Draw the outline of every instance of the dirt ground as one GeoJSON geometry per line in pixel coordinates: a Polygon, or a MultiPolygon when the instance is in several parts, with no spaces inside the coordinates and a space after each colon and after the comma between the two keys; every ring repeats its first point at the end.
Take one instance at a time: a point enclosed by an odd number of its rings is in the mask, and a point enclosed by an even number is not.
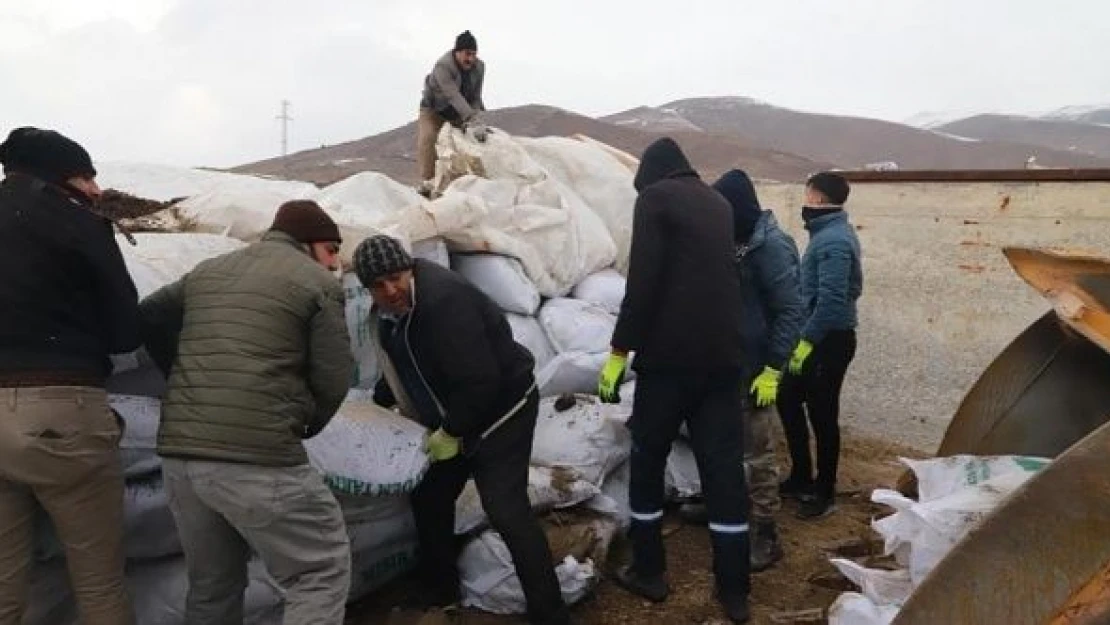
{"type": "MultiPolygon", "coordinates": [[[[778,520],[787,557],[773,569],[753,576],[752,625],[803,625],[825,623],[825,611],[840,593],[853,587],[827,562],[831,554],[865,559],[880,549],[869,526],[871,519],[884,514],[884,510],[868,501],[873,488],[892,486],[901,472],[897,456],[924,457],[924,453],[887,442],[845,434],[836,512],[814,523],[795,519],[793,502],[786,502],[778,520]]],[[[684,525],[672,514],[665,525],[671,595],[667,602],[656,606],[629,594],[603,579],[594,595],[572,610],[578,625],[626,625],[636,623],[711,625],[728,623],[712,596],[709,536],[706,528],[684,525]]],[[[475,612],[418,614],[393,611],[390,607],[411,585],[403,579],[350,610],[349,625],[507,625],[524,622],[515,618],[493,616],[475,612]]],[[[627,547],[619,543],[613,548],[607,569],[620,564],[627,559],[627,547]]]]}

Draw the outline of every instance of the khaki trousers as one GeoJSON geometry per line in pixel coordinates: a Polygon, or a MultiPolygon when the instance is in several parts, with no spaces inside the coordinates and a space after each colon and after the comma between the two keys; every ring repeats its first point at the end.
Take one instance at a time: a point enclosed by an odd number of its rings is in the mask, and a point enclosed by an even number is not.
{"type": "Polygon", "coordinates": [[[350,582],[350,545],[340,506],[317,471],[306,465],[295,467],[265,467],[253,465],[165,458],[163,467],[164,479],[185,554],[189,580],[185,619],[187,625],[239,625],[243,624],[244,592],[248,584],[247,564],[253,550],[285,593],[284,625],[343,625],[350,582]]]}
{"type": "Polygon", "coordinates": [[[433,179],[435,175],[435,164],[437,159],[436,142],[439,134],[446,120],[432,109],[420,107],[418,122],[417,158],[421,182],[433,179]]]}
{"type": "Polygon", "coordinates": [[[83,625],[130,625],[135,621],[124,583],[124,560],[122,546],[123,510],[123,479],[118,457],[119,426],[102,389],[79,387],[43,387],[39,388],[0,388],[0,625],[20,625],[28,600],[34,514],[39,505],[49,514],[65,552],[70,577],[83,625]]]}
{"type": "Polygon", "coordinates": [[[777,417],[777,411],[773,405],[765,408],[752,408],[743,414],[745,450],[744,460],[749,472],[749,493],[752,503],[751,516],[754,521],[770,521],[781,508],[781,501],[778,490],[778,474],[773,441],[774,423],[777,417]]]}

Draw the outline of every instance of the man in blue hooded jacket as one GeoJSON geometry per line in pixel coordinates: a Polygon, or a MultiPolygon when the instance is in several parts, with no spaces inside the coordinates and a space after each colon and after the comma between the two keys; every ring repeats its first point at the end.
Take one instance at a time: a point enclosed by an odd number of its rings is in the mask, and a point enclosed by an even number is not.
{"type": "Polygon", "coordinates": [[[813,175],[807,182],[803,219],[811,237],[801,265],[803,299],[807,315],[799,341],[791,356],[779,403],[779,408],[792,461],[791,475],[780,487],[782,495],[797,497],[800,501],[798,516],[804,519],[816,519],[827,515],[833,508],[840,446],[839,415],[840,392],[847,370],[856,352],[857,301],[862,293],[863,281],[860,243],[844,209],[850,190],[848,181],[836,173],[824,172],[813,175]],[[810,454],[807,419],[816,441],[816,479],[810,454]]]}
{"type": "Polygon", "coordinates": [[[773,213],[761,207],[752,181],[744,171],[736,169],[727,173],[712,186],[729,201],[732,208],[735,244],[735,264],[740,283],[742,354],[744,361],[743,387],[746,391],[742,415],[745,435],[745,462],[750,472],[749,490],[752,502],[751,563],[753,572],[765,570],[784,557],[773,516],[781,507],[772,433],[776,414],[775,406],[781,374],[799,338],[805,315],[800,286],[798,249],[793,239],[779,227],[773,213]]]}

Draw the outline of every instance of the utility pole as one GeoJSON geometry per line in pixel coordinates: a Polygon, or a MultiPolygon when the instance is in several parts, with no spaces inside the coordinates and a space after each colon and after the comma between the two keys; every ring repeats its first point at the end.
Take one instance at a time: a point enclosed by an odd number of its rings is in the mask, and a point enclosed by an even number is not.
{"type": "Polygon", "coordinates": [[[282,132],[281,136],[282,150],[282,157],[287,156],[288,152],[288,128],[289,122],[293,119],[289,114],[290,101],[286,100],[281,100],[281,114],[276,117],[282,122],[282,132]]]}

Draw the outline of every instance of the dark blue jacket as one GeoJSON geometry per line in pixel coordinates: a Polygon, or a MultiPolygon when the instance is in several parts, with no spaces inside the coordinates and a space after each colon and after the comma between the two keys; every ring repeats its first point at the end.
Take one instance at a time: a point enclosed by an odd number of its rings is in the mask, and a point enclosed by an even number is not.
{"type": "Polygon", "coordinates": [[[858,323],[857,301],[862,294],[863,280],[860,243],[845,211],[836,211],[806,221],[806,228],[810,233],[810,241],[802,261],[802,295],[808,316],[801,336],[815,345],[821,342],[830,331],[854,329],[858,323]]]}
{"type": "Polygon", "coordinates": [[[762,212],[748,242],[736,247],[736,267],[741,283],[741,326],[745,371],[748,377],[754,377],[767,365],[781,372],[799,339],[806,313],[801,294],[798,250],[793,238],[779,227],[773,213],[768,210],[762,212]]]}
{"type": "Polygon", "coordinates": [[[750,380],[768,366],[781,371],[798,341],[802,325],[806,317],[800,289],[799,256],[794,240],[779,227],[773,213],[761,209],[754,183],[745,171],[735,169],[726,173],[712,186],[728,200],[732,209],[735,250],[735,268],[740,282],[741,304],[740,318],[745,377],[750,380]]]}

